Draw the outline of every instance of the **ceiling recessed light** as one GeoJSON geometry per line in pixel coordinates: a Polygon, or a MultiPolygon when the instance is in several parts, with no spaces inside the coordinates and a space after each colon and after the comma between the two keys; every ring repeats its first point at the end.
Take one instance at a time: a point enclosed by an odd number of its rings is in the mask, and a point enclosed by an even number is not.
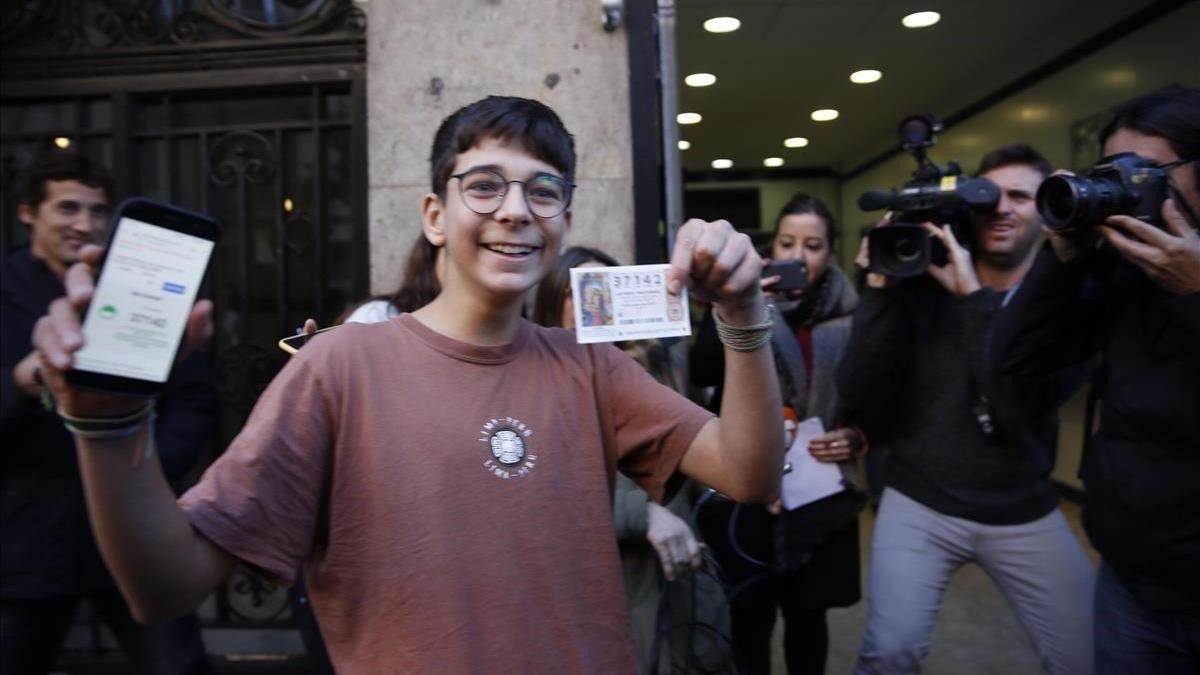
{"type": "Polygon", "coordinates": [[[763,160],[764,166],[769,167],[778,167],[783,166],[784,162],[783,158],[777,157],[768,157],[763,160]]]}
{"type": "Polygon", "coordinates": [[[71,139],[67,137],[56,137],[53,141],[55,146],[61,149],[68,149],[71,145],[71,139]]]}
{"type": "Polygon", "coordinates": [[[682,151],[690,148],[691,146],[690,142],[685,140],[678,140],[678,149],[682,151]]]}
{"type": "Polygon", "coordinates": [[[686,112],[677,114],[677,122],[682,125],[687,125],[699,123],[703,118],[700,114],[692,112],[686,112]]]}
{"type": "Polygon", "coordinates": [[[1046,120],[1050,115],[1050,111],[1047,107],[1035,105],[1027,105],[1020,108],[1018,112],[1019,117],[1022,121],[1033,122],[1046,120]]]}
{"type": "Polygon", "coordinates": [[[807,146],[809,143],[808,139],[803,137],[794,137],[785,139],[784,145],[789,148],[799,148],[807,146]]]}
{"type": "Polygon", "coordinates": [[[1112,86],[1124,86],[1136,83],[1137,79],[1137,72],[1130,68],[1119,68],[1105,73],[1102,79],[1105,83],[1112,86]]]}
{"type": "Polygon", "coordinates": [[[684,81],[686,85],[693,87],[706,87],[716,83],[716,76],[708,73],[694,73],[685,77],[684,81]]]}
{"type": "Polygon", "coordinates": [[[902,18],[902,24],[908,28],[921,28],[934,25],[940,21],[940,13],[932,11],[923,11],[910,14],[902,18]]]}
{"type": "Polygon", "coordinates": [[[849,77],[851,82],[859,84],[864,84],[877,82],[881,79],[882,75],[881,71],[873,69],[866,69],[853,72],[849,77]]]}
{"type": "Polygon", "coordinates": [[[731,17],[715,17],[705,21],[703,26],[706,31],[714,33],[725,33],[735,31],[740,27],[741,23],[737,18],[731,17]]]}
{"type": "Polygon", "coordinates": [[[716,159],[711,162],[712,168],[717,169],[726,169],[731,168],[733,164],[732,160],[728,159],[716,159]]]}
{"type": "Polygon", "coordinates": [[[839,115],[839,111],[832,109],[820,109],[812,112],[811,115],[811,119],[815,121],[821,122],[835,120],[839,115]]]}

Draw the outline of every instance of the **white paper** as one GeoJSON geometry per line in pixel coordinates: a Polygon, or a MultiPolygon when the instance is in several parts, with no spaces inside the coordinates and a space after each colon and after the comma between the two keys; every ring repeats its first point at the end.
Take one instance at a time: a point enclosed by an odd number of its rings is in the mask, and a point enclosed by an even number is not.
{"type": "Polygon", "coordinates": [[[812,456],[809,450],[809,444],[812,439],[824,433],[823,424],[819,418],[814,417],[805,420],[797,425],[793,442],[786,455],[785,461],[791,465],[791,471],[784,474],[782,485],[782,503],[785,509],[792,510],[840,492],[844,489],[842,474],[838,464],[821,462],[812,456]]]}
{"type": "Polygon", "coordinates": [[[677,296],[666,292],[666,278],[670,264],[654,264],[638,266],[572,268],[570,273],[576,335],[578,343],[587,343],[684,336],[692,334],[685,288],[677,296]]]}

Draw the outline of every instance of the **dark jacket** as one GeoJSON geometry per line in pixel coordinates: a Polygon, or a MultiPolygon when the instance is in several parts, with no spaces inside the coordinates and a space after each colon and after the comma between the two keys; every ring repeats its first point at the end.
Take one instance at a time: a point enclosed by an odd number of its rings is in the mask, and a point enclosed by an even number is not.
{"type": "Polygon", "coordinates": [[[1183,296],[1164,291],[1135,266],[1106,249],[1086,264],[1060,264],[1048,247],[1041,252],[1023,287],[1011,303],[1016,311],[997,329],[996,346],[1006,372],[1027,377],[1101,353],[1102,366],[1098,384],[1101,399],[1099,428],[1091,440],[1082,469],[1086,492],[1084,523],[1093,544],[1119,575],[1146,601],[1158,606],[1200,607],[1200,469],[1200,293],[1183,296]]]}
{"type": "MultiPolygon", "coordinates": [[[[12,376],[13,367],[31,351],[32,328],[52,300],[64,294],[64,288],[48,267],[25,247],[11,252],[5,261],[0,297],[0,552],[0,596],[33,598],[81,594],[112,585],[92,537],[77,464],[75,442],[54,412],[46,411],[39,400],[26,397],[16,389],[12,376]]],[[[215,424],[215,393],[205,355],[197,353],[178,364],[157,404],[156,450],[168,479],[179,479],[194,465],[215,424]]]]}
{"type": "MultiPolygon", "coordinates": [[[[756,585],[735,601],[739,607],[757,606],[773,608],[778,601],[794,607],[815,608],[850,606],[860,599],[857,538],[857,514],[864,500],[852,483],[854,460],[841,463],[848,490],[772,517],[762,505],[740,505],[736,511],[727,503],[714,501],[700,515],[702,529],[732,588],[761,574],[761,568],[749,559],[768,562],[774,577],[789,579],[781,587],[756,585]],[[728,537],[731,529],[739,544],[735,547],[728,537]]],[[[800,420],[818,416],[827,430],[837,427],[835,372],[849,339],[850,317],[859,298],[842,270],[831,266],[820,284],[810,289],[812,305],[804,309],[804,301],[778,303],[772,343],[783,399],[800,420]],[[803,357],[797,333],[808,333],[806,341],[811,348],[811,364],[803,357]],[[785,349],[793,352],[793,358],[784,357],[785,349]]],[[[705,318],[689,355],[692,384],[717,387],[709,407],[718,412],[723,393],[724,353],[710,313],[705,318]]]]}
{"type": "Polygon", "coordinates": [[[987,347],[993,317],[1010,311],[999,292],[986,287],[963,298],[955,298],[931,278],[921,277],[866,290],[854,318],[851,341],[839,372],[840,415],[848,424],[862,428],[872,443],[885,443],[890,450],[885,469],[886,484],[939,513],[992,525],[1020,524],[1045,516],[1057,506],[1058,497],[1049,477],[1054,465],[1057,433],[1056,411],[1080,382],[1080,372],[1060,373],[1033,384],[999,377],[989,362],[987,347]]]}

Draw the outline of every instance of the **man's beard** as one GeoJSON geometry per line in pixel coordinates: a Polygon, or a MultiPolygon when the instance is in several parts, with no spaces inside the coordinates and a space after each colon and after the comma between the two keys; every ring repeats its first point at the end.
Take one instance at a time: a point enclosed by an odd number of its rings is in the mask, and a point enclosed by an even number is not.
{"type": "Polygon", "coordinates": [[[1012,270],[1024,263],[1041,238],[1040,224],[1031,224],[1029,233],[1024,237],[1014,242],[1011,248],[1001,251],[988,251],[983,244],[984,230],[980,230],[976,237],[976,250],[975,257],[981,262],[995,269],[1004,270],[1012,270]]]}

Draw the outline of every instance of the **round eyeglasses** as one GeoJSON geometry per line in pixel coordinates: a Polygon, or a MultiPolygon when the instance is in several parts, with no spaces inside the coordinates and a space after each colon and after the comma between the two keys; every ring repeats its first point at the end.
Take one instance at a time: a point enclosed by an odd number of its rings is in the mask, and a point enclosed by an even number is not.
{"type": "Polygon", "coordinates": [[[500,174],[488,169],[476,169],[450,176],[460,181],[460,194],[463,204],[472,211],[481,215],[488,215],[496,212],[500,207],[507,193],[509,184],[520,184],[527,205],[531,213],[538,218],[547,219],[555,217],[566,211],[570,204],[574,185],[556,175],[540,173],[525,181],[507,180],[500,174]]]}

